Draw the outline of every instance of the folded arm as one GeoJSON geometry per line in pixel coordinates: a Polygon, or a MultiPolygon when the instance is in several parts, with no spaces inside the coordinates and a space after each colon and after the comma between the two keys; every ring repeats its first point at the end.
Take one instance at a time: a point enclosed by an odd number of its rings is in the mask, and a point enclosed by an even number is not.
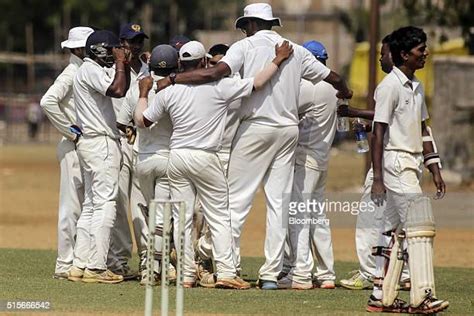
{"type": "Polygon", "coordinates": [[[70,131],[70,126],[74,124],[70,120],[60,108],[60,104],[67,96],[72,89],[72,76],[70,79],[66,76],[61,75],[58,78],[48,90],[42,98],[40,104],[44,112],[51,122],[52,124],[63,136],[72,141],[76,139],[77,135],[70,131]]]}

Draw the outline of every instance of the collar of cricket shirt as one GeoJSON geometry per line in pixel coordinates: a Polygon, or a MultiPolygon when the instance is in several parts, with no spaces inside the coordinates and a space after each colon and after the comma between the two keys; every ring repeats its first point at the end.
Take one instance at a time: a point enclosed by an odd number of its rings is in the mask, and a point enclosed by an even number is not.
{"type": "Polygon", "coordinates": [[[411,86],[413,91],[417,91],[415,90],[420,86],[420,82],[415,75],[413,78],[413,80],[410,80],[398,67],[394,66],[393,69],[394,74],[395,74],[402,84],[403,86],[407,86],[409,87],[411,86]]]}
{"type": "Polygon", "coordinates": [[[70,63],[78,66],[82,65],[83,61],[82,59],[71,53],[70,55],[69,62],[70,63]]]}

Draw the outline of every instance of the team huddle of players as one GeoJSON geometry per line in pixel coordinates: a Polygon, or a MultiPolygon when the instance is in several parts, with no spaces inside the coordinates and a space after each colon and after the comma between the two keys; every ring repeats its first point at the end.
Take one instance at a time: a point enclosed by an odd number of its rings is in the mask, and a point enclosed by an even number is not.
{"type": "MultiPolygon", "coordinates": [[[[267,216],[264,254],[265,262],[260,269],[257,285],[262,290],[289,289],[336,288],[330,227],[323,212],[297,212],[298,224],[288,224],[288,201],[324,200],[329,153],[336,131],[336,116],[362,117],[374,121],[365,128],[373,130],[372,167],[367,176],[362,200],[374,201],[377,207],[374,213],[359,212],[356,236],[357,249],[361,267],[348,280],[341,280],[341,286],[351,289],[374,288],[366,309],[371,312],[432,313],[446,309],[450,303],[436,298],[432,265],[432,240],[435,233],[430,201],[422,195],[419,181],[424,164],[430,170],[440,199],[445,190],[431,132],[424,122],[428,117],[422,86],[413,73],[423,67],[428,52],[425,33],[417,27],[403,27],[383,39],[380,64],[388,74],[378,86],[374,97],[376,104],[375,112],[335,106],[338,99],[351,99],[352,92],[340,76],[326,67],[327,53],[321,42],[309,41],[300,46],[284,39],[271,28],[282,25],[269,4],[258,3],[247,6],[235,24],[247,37],[231,45],[216,44],[207,52],[201,43],[177,35],[169,45],[158,45],[149,53],[143,53],[144,42],[148,37],[138,24],[130,23],[121,28],[119,37],[109,31],[80,27],[73,28],[61,46],[71,51],[70,62],[41,100],[42,108],[53,124],[64,136],[58,146],[61,175],[58,233],[58,254],[54,278],[91,283],[118,283],[138,276],[127,265],[133,248],[127,213],[130,206],[135,238],[140,258],[140,283],[146,283],[146,209],[152,199],[184,201],[186,206],[183,274],[185,287],[202,286],[212,288],[248,289],[251,285],[241,278],[240,236],[257,190],[262,184],[266,196],[267,216]],[[411,289],[410,304],[397,298],[399,289],[411,289]]],[[[154,266],[155,284],[160,280],[161,237],[157,236],[154,266]]],[[[163,220],[159,208],[157,218],[158,231],[163,220]]],[[[169,274],[174,275],[174,266],[170,263],[169,274]]]]}

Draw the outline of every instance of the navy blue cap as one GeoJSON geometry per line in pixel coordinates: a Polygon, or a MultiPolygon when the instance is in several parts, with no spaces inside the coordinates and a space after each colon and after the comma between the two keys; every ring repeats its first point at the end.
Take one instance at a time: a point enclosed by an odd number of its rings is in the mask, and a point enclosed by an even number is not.
{"type": "Polygon", "coordinates": [[[133,23],[129,23],[124,25],[123,25],[120,30],[120,36],[119,34],[120,39],[124,39],[128,40],[133,38],[137,36],[144,36],[145,38],[149,38],[143,31],[141,26],[139,24],[133,23]]]}
{"type": "Polygon", "coordinates": [[[170,45],[176,49],[177,51],[185,44],[191,41],[190,40],[190,39],[184,35],[176,35],[170,40],[169,45],[170,45]]]}
{"type": "Polygon", "coordinates": [[[94,50],[94,46],[100,45],[101,46],[105,48],[120,47],[121,45],[119,39],[113,32],[106,30],[99,30],[94,32],[87,38],[86,45],[86,52],[90,57],[91,55],[91,49],[94,50]]]}
{"type": "Polygon", "coordinates": [[[326,49],[323,44],[317,41],[311,40],[313,41],[308,41],[303,44],[304,49],[305,48],[313,54],[316,58],[324,60],[328,59],[328,55],[326,49]]]}
{"type": "Polygon", "coordinates": [[[164,44],[156,46],[152,49],[149,65],[151,69],[173,69],[178,67],[178,54],[175,49],[175,48],[169,45],[164,44]]]}

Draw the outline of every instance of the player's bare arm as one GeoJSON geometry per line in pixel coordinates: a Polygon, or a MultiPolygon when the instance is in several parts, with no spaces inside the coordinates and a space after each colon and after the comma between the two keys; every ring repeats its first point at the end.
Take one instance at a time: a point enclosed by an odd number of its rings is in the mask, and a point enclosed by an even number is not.
{"type": "Polygon", "coordinates": [[[368,110],[355,108],[350,106],[349,106],[342,105],[338,107],[337,112],[339,116],[348,117],[357,117],[369,120],[373,120],[375,111],[371,110],[368,110]]]}
{"type": "Polygon", "coordinates": [[[175,79],[172,79],[168,76],[164,78],[157,81],[157,90],[159,91],[175,83],[190,84],[202,84],[210,82],[216,81],[231,74],[231,70],[227,64],[223,63],[219,63],[214,67],[204,69],[204,68],[177,74],[176,75],[175,79]],[[174,80],[174,82],[171,81],[174,80]]]}
{"type": "Polygon", "coordinates": [[[353,95],[353,90],[349,89],[346,82],[341,76],[336,73],[332,71],[331,71],[327,77],[323,80],[325,81],[332,85],[338,91],[336,95],[338,98],[343,99],[351,99],[353,95]]]}
{"type": "Polygon", "coordinates": [[[134,114],[134,119],[136,126],[141,128],[148,127],[153,123],[148,120],[143,116],[143,112],[145,111],[148,106],[148,95],[153,85],[153,80],[151,76],[147,76],[149,77],[145,77],[139,81],[139,98],[134,114]]]}
{"type": "Polygon", "coordinates": [[[424,139],[423,144],[423,153],[425,162],[425,166],[428,168],[432,175],[433,181],[436,187],[437,191],[434,199],[440,199],[444,197],[446,190],[446,186],[442,178],[439,166],[440,165],[436,162],[439,161],[439,156],[436,152],[433,145],[433,139],[428,130],[425,122],[422,122],[422,135],[424,139]],[[424,141],[426,137],[429,140],[424,141]]]}
{"type": "Polygon", "coordinates": [[[371,192],[371,198],[377,206],[381,206],[386,198],[386,191],[383,179],[382,161],[383,159],[383,141],[385,133],[387,128],[387,123],[375,122],[374,125],[374,130],[372,144],[372,160],[374,177],[371,192]]]}
{"type": "Polygon", "coordinates": [[[110,97],[119,98],[124,97],[129,87],[130,83],[130,67],[129,63],[130,59],[130,51],[122,48],[113,48],[112,50],[115,62],[115,75],[114,79],[112,83],[107,90],[106,95],[110,97]]]}
{"type": "MultiPolygon", "coordinates": [[[[231,69],[226,63],[220,62],[214,67],[203,69],[199,69],[177,74],[173,80],[168,76],[158,81],[157,82],[157,91],[161,90],[175,83],[190,84],[201,84],[216,81],[231,74],[231,69]]],[[[278,67],[293,53],[293,49],[287,40],[280,45],[275,46],[276,56],[272,62],[274,64],[278,67]]]]}

